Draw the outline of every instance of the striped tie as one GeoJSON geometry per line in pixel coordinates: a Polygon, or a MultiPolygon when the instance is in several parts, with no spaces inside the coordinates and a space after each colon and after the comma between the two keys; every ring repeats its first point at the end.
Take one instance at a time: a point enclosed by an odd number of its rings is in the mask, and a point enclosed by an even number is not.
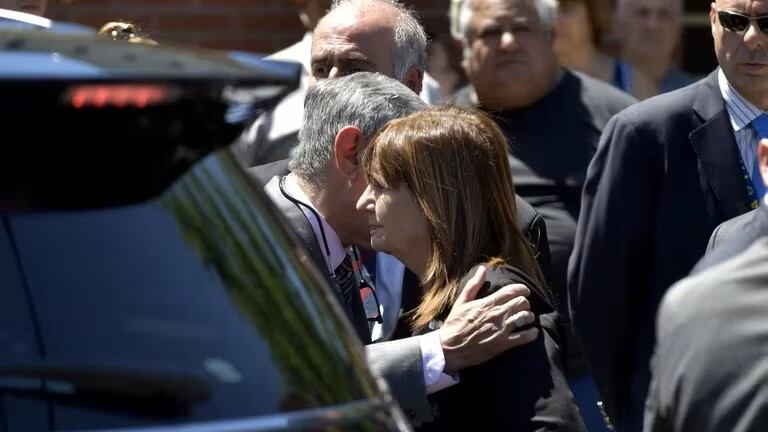
{"type": "Polygon", "coordinates": [[[355,276],[353,269],[352,260],[348,253],[345,258],[337,268],[335,272],[338,283],[343,301],[346,308],[351,314],[352,308],[352,296],[356,285],[355,276]]]}

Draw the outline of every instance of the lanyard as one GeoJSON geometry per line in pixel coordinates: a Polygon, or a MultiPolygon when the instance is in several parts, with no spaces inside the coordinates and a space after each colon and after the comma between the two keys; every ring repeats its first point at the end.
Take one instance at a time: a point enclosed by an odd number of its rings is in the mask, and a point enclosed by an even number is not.
{"type": "Polygon", "coordinates": [[[745,182],[747,193],[749,200],[751,209],[755,209],[759,207],[759,199],[755,190],[754,185],[751,179],[744,163],[741,157],[739,157],[740,166],[742,171],[742,175],[745,182]]]}
{"type": "MultiPolygon", "coordinates": [[[[383,322],[379,309],[379,302],[372,284],[372,280],[361,260],[360,255],[356,247],[352,246],[351,251],[353,260],[352,265],[354,277],[358,280],[358,287],[366,317],[369,322],[375,321],[379,323],[383,322]]],[[[307,209],[314,217],[318,225],[329,269],[331,283],[338,286],[334,287],[340,292],[336,272],[331,266],[331,254],[323,225],[322,219],[315,209],[294,197],[285,190],[285,177],[281,177],[279,184],[279,188],[284,197],[296,205],[307,209]]],[[[347,250],[347,254],[351,253],[347,250]]]]}

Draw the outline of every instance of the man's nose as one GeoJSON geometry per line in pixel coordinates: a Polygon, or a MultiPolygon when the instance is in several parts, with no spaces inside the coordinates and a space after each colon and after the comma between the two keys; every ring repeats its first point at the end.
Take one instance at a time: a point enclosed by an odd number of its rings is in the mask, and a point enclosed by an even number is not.
{"type": "Polygon", "coordinates": [[[340,71],[338,67],[337,66],[333,66],[329,72],[328,77],[330,79],[340,76],[340,71]]]}
{"type": "Polygon", "coordinates": [[[765,44],[766,35],[759,29],[757,21],[752,20],[746,30],[744,36],[744,41],[747,46],[752,49],[757,48],[765,44]]]}
{"type": "Polygon", "coordinates": [[[512,32],[510,31],[504,31],[501,36],[500,44],[500,48],[505,49],[509,49],[513,48],[515,42],[515,38],[512,32]]]}

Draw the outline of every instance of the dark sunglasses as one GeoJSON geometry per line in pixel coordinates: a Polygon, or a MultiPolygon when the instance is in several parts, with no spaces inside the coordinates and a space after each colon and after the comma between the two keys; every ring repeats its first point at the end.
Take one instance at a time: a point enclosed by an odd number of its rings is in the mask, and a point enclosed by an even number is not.
{"type": "Polygon", "coordinates": [[[756,17],[752,17],[739,13],[731,11],[721,11],[719,9],[717,13],[721,26],[725,29],[732,32],[741,32],[746,30],[752,21],[756,21],[757,25],[761,32],[768,33],[768,15],[764,15],[756,17]]]}

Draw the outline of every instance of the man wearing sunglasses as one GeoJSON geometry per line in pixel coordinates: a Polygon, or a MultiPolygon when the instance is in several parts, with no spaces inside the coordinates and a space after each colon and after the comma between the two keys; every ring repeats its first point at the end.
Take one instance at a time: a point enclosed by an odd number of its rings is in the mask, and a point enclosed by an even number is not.
{"type": "Polygon", "coordinates": [[[763,190],[756,167],[756,145],[759,137],[768,134],[768,117],[763,113],[768,107],[768,40],[764,16],[768,14],[768,0],[716,0],[711,6],[710,15],[715,51],[720,67],[706,78],[680,90],[651,99],[631,107],[614,117],[605,128],[599,149],[590,167],[582,198],[582,208],[574,250],[569,267],[569,298],[574,328],[582,343],[602,397],[605,410],[619,432],[641,430],[644,405],[650,378],[649,361],[655,344],[654,325],[658,305],[667,288],[687,274],[705,251],[710,234],[719,223],[744,213],[757,206],[763,190]]]}

